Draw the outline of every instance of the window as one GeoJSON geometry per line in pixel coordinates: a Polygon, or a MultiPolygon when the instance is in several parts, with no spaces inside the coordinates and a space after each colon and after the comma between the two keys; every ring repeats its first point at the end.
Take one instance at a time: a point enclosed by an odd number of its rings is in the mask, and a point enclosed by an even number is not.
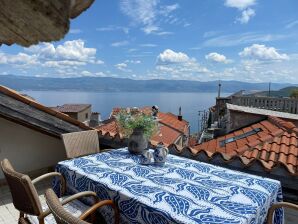
{"type": "Polygon", "coordinates": [[[254,129],[250,131],[237,136],[232,137],[224,140],[220,141],[220,147],[224,147],[227,144],[243,138],[245,138],[252,135],[256,134],[261,131],[263,130],[260,128],[254,128],[254,129]]]}
{"type": "Polygon", "coordinates": [[[85,116],[86,119],[88,119],[88,113],[86,113],[85,116]]]}

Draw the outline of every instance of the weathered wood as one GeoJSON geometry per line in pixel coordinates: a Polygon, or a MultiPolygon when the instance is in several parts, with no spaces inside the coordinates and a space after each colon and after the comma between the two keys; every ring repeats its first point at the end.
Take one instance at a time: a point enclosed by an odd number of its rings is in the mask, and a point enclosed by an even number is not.
{"type": "Polygon", "coordinates": [[[40,42],[47,42],[60,40],[69,31],[70,18],[75,18],[92,4],[94,0],[26,0],[22,1],[20,0],[0,0],[0,44],[4,43],[5,44],[10,45],[15,43],[27,47],[34,44],[38,44],[40,42]]]}
{"type": "Polygon", "coordinates": [[[14,119],[19,122],[23,122],[32,125],[41,129],[47,132],[55,135],[59,135],[63,133],[73,132],[78,131],[82,131],[83,129],[47,113],[37,109],[29,105],[19,101],[15,99],[0,93],[0,114],[9,118],[14,119]]]}

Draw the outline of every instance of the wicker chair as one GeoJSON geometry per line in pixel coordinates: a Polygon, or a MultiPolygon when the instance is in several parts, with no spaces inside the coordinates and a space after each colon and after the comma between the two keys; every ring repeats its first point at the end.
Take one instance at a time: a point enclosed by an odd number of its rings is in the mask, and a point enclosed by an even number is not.
{"type": "Polygon", "coordinates": [[[97,153],[100,151],[98,135],[98,133],[95,129],[90,131],[85,131],[62,134],[61,136],[65,147],[67,158],[71,159],[74,158],[90,154],[97,153]]]}
{"type": "Polygon", "coordinates": [[[95,204],[81,215],[79,218],[75,217],[64,209],[61,203],[52,189],[47,189],[45,195],[48,206],[54,216],[57,223],[58,224],[85,224],[89,223],[85,221],[82,221],[92,214],[99,208],[106,205],[109,205],[113,207],[115,214],[114,218],[115,220],[115,224],[119,224],[119,213],[118,209],[115,205],[111,200],[106,200],[99,202],[95,204]]]}
{"type": "MultiPolygon", "coordinates": [[[[51,215],[51,211],[47,207],[45,203],[44,206],[41,202],[36,189],[34,185],[35,184],[46,178],[55,177],[59,177],[61,181],[61,187],[60,191],[62,195],[65,190],[65,181],[63,177],[60,173],[56,172],[48,173],[41,176],[31,181],[30,177],[21,173],[15,171],[12,166],[10,162],[5,158],[1,163],[1,167],[5,176],[10,189],[14,206],[19,212],[20,210],[19,223],[23,224],[30,223],[37,223],[41,224],[48,223],[55,223],[54,217],[51,215]]],[[[96,202],[97,200],[96,193],[90,191],[86,191],[71,196],[64,199],[61,203],[66,206],[70,210],[79,216],[85,211],[88,210],[88,206],[77,200],[73,200],[79,197],[93,196],[96,202]]]]}
{"type": "Polygon", "coordinates": [[[276,209],[286,207],[284,208],[288,208],[293,209],[298,211],[298,205],[286,202],[279,202],[274,204],[270,207],[270,208],[267,215],[267,224],[273,224],[273,215],[276,209]]]}

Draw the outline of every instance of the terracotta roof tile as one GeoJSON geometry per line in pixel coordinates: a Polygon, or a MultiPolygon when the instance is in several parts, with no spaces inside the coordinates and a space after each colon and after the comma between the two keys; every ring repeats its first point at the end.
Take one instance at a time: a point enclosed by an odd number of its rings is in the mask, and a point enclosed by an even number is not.
{"type": "Polygon", "coordinates": [[[52,110],[58,111],[64,113],[75,113],[80,112],[92,106],[90,105],[92,104],[63,104],[65,105],[55,107],[51,107],[52,110]]]}
{"type": "MultiPolygon", "coordinates": [[[[204,150],[214,154],[215,153],[220,153],[229,155],[233,157],[246,158],[250,165],[254,161],[260,161],[264,168],[269,171],[279,164],[281,164],[292,174],[298,175],[298,133],[294,132],[293,123],[286,121],[286,122],[279,118],[269,117],[268,119],[220,137],[216,139],[213,139],[207,142],[193,146],[193,153],[204,150]],[[259,127],[263,130],[245,138],[239,139],[223,145],[219,144],[222,140],[241,135],[241,134],[259,127]]],[[[249,165],[247,163],[243,165],[249,165]]]]}
{"type": "Polygon", "coordinates": [[[152,137],[151,140],[152,141],[156,143],[162,142],[163,143],[167,146],[171,144],[175,143],[175,142],[181,134],[182,133],[180,133],[169,127],[165,126],[161,126],[159,129],[160,131],[161,132],[157,134],[152,137]]]}
{"type": "Polygon", "coordinates": [[[197,137],[194,137],[190,136],[189,139],[188,146],[192,147],[193,146],[197,144],[197,137]]]}
{"type": "MultiPolygon", "coordinates": [[[[158,118],[160,123],[170,127],[173,129],[175,129],[180,132],[187,135],[189,134],[189,124],[186,120],[182,119],[181,122],[179,119],[178,121],[178,116],[168,112],[169,113],[158,112],[158,118]]],[[[128,110],[136,109],[134,108],[114,108],[113,107],[110,118],[115,116],[123,109],[130,109],[128,110]]],[[[152,112],[151,107],[145,107],[141,108],[136,108],[138,110],[143,112],[144,113],[149,115],[152,112]]]]}
{"type": "Polygon", "coordinates": [[[266,161],[267,161],[267,159],[268,155],[266,154],[268,154],[266,150],[262,150],[260,155],[260,159],[266,161]]]}
{"type": "MultiPolygon", "coordinates": [[[[174,144],[179,137],[183,135],[180,131],[175,128],[171,127],[173,126],[177,127],[177,129],[180,124],[178,120],[178,124],[174,121],[171,120],[173,116],[171,115],[167,115],[166,117],[166,121],[164,121],[160,124],[159,131],[160,132],[153,136],[152,135],[151,142],[154,146],[155,145],[161,142],[162,142],[167,146],[171,144],[174,144]],[[164,125],[165,122],[168,125],[164,125]]],[[[110,135],[111,137],[120,136],[120,138],[124,138],[121,132],[120,131],[115,118],[114,117],[116,114],[120,112],[121,108],[114,108],[111,114],[113,115],[111,119],[106,120],[104,124],[97,127],[95,128],[100,131],[101,135],[110,135]]],[[[142,110],[148,111],[145,113],[151,113],[151,109],[143,108],[142,110]]],[[[187,130],[188,128],[188,123],[183,121],[182,122],[182,123],[187,125],[187,130]]],[[[177,120],[177,117],[175,117],[175,120],[177,120]]]]}

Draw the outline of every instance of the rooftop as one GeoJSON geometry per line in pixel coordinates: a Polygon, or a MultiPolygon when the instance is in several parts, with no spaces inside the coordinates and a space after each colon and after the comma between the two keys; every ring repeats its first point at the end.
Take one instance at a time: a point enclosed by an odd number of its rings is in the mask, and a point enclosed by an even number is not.
{"type": "Polygon", "coordinates": [[[253,107],[240,106],[232,104],[228,104],[227,102],[227,109],[230,110],[237,111],[254,114],[269,116],[273,116],[281,118],[288,119],[298,120],[298,114],[289,113],[277,111],[271,110],[262,109],[253,107]]]}
{"type": "Polygon", "coordinates": [[[37,102],[31,98],[22,95],[18,92],[14,90],[8,88],[4,86],[0,86],[0,116],[22,125],[51,135],[58,136],[62,133],[85,130],[91,129],[83,123],[76,120],[63,113],[51,109],[37,102]]]}
{"type": "Polygon", "coordinates": [[[90,105],[92,104],[63,104],[63,105],[55,107],[51,107],[51,109],[64,113],[77,113],[82,111],[92,106],[90,105]]]}
{"type": "MultiPolygon", "coordinates": [[[[181,135],[188,134],[189,123],[182,119],[181,122],[175,114],[169,113],[158,112],[158,120],[160,125],[159,129],[159,133],[155,135],[151,138],[151,144],[155,145],[160,142],[162,142],[167,146],[174,143],[181,135]]],[[[109,119],[103,122],[103,125],[97,127],[97,128],[103,136],[107,135],[113,138],[119,137],[120,139],[123,137],[119,130],[115,117],[120,111],[123,108],[113,108],[109,119]]],[[[146,114],[151,114],[151,107],[144,107],[139,109],[141,111],[146,114]]]]}
{"type": "Polygon", "coordinates": [[[268,117],[268,119],[251,125],[241,129],[203,143],[201,144],[197,144],[187,149],[176,149],[180,154],[184,150],[188,151],[191,154],[190,157],[195,157],[199,154],[203,153],[210,158],[214,157],[216,155],[221,155],[222,160],[228,162],[232,162],[237,158],[246,167],[258,161],[266,171],[271,171],[277,167],[283,166],[290,175],[298,176],[298,129],[292,122],[288,122],[276,117],[268,117]],[[242,135],[246,133],[250,133],[247,135],[242,135]],[[252,130],[259,130],[260,131],[254,131],[252,130]]]}

